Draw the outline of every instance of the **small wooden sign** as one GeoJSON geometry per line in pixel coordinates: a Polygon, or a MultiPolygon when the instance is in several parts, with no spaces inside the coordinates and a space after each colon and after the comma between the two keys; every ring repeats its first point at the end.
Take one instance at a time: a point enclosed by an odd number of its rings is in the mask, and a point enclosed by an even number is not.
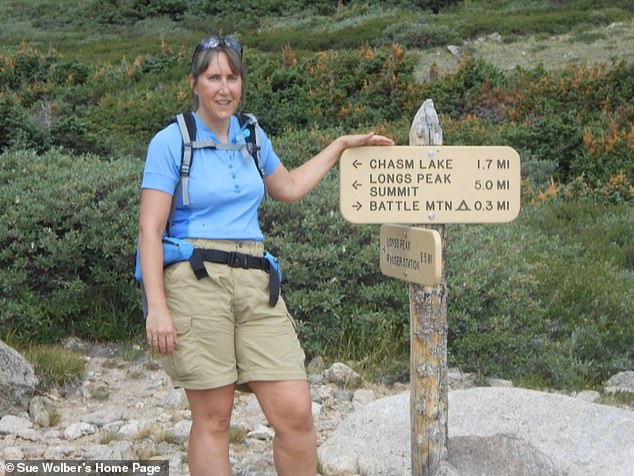
{"type": "Polygon", "coordinates": [[[436,230],[402,225],[382,225],[380,232],[380,267],[383,274],[406,281],[428,286],[435,286],[440,284],[442,276],[442,258],[441,239],[440,235],[436,230]]]}

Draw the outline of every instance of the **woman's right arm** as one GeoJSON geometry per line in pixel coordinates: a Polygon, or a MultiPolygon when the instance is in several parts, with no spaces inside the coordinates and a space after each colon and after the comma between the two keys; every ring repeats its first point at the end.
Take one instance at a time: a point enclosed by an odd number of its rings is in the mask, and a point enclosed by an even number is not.
{"type": "Polygon", "coordinates": [[[142,189],[141,202],[139,221],[139,235],[140,261],[143,278],[143,285],[147,300],[148,312],[146,319],[146,331],[148,342],[153,350],[163,353],[171,353],[176,343],[176,334],[168,307],[164,291],[162,237],[171,207],[172,196],[165,192],[152,189],[142,189]]]}

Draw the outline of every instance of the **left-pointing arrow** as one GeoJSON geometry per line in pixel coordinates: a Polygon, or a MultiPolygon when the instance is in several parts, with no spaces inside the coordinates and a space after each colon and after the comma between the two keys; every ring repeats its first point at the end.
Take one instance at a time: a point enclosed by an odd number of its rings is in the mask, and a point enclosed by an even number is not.
{"type": "Polygon", "coordinates": [[[360,184],[356,179],[352,185],[355,190],[356,190],[362,186],[361,182],[360,184]]]}

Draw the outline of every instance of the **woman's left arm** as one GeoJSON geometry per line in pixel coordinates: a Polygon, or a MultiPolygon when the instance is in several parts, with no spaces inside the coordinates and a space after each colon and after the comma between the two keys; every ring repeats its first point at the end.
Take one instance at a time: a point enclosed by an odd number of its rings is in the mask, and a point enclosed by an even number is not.
{"type": "Polygon", "coordinates": [[[339,159],[344,150],[354,147],[365,146],[389,146],[394,145],[393,139],[372,133],[367,134],[357,134],[341,136],[331,143],[319,153],[298,167],[290,171],[282,164],[270,175],[264,179],[269,195],[274,199],[285,202],[293,202],[299,200],[315,188],[339,159]]]}

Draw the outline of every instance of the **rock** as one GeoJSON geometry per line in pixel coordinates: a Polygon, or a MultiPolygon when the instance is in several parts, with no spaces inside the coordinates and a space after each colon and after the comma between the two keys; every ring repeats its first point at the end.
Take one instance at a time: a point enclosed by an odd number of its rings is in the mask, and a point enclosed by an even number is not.
{"type": "Polygon", "coordinates": [[[11,460],[19,460],[24,459],[24,454],[21,449],[16,446],[8,446],[4,449],[3,456],[4,461],[11,460]]]}
{"type": "Polygon", "coordinates": [[[187,408],[189,404],[185,393],[183,389],[173,389],[166,394],[161,400],[160,405],[167,408],[182,409],[187,408]]]}
{"type": "Polygon", "coordinates": [[[51,423],[51,413],[55,410],[51,400],[42,396],[35,396],[30,400],[28,409],[31,420],[41,427],[49,427],[51,423]]]}
{"type": "MultiPolygon", "coordinates": [[[[186,454],[191,425],[191,410],[181,406],[181,391],[174,389],[158,361],[147,355],[132,361],[119,359],[117,349],[110,344],[83,345],[78,341],[74,345],[89,353],[84,388],[92,391],[72,391],[32,398],[28,415],[24,410],[0,419],[0,458],[13,457],[26,460],[97,460],[164,459],[170,461],[170,476],[188,476],[186,454]],[[56,416],[49,427],[43,426],[46,413],[37,407],[46,406],[48,399],[53,400],[56,416]],[[107,389],[106,402],[92,394],[95,389],[107,389]]],[[[441,463],[433,476],[463,476],[468,473],[460,462],[471,455],[493,468],[491,452],[498,447],[505,454],[499,458],[507,467],[520,468],[516,463],[531,455],[533,463],[550,459],[560,473],[578,476],[627,474],[627,464],[633,460],[632,411],[584,402],[581,393],[575,398],[510,388],[491,388],[473,389],[473,376],[449,369],[449,434],[450,459],[441,463]]],[[[410,429],[409,416],[409,386],[405,384],[348,388],[349,379],[328,382],[328,371],[322,371],[322,377],[311,384],[312,412],[316,428],[323,476],[342,475],[395,476],[409,474],[410,429]],[[332,441],[355,419],[358,425],[341,443],[333,446],[332,441]],[[330,459],[322,458],[330,447],[330,459]]],[[[272,433],[254,395],[237,392],[235,397],[231,425],[235,437],[230,446],[230,457],[235,475],[275,476],[272,454],[272,433]],[[241,437],[254,430],[250,437],[241,437]]],[[[315,372],[323,365],[315,361],[315,372]]],[[[540,466],[534,466],[535,474],[540,474],[540,466]]]]}
{"type": "Polygon", "coordinates": [[[501,42],[502,40],[502,36],[500,33],[496,32],[489,34],[487,38],[493,41],[497,42],[501,42]]]}
{"type": "Polygon", "coordinates": [[[447,48],[451,54],[455,57],[459,59],[461,55],[461,48],[455,45],[448,45],[447,48]]]}
{"type": "Polygon", "coordinates": [[[463,372],[457,368],[449,368],[447,372],[447,383],[450,390],[469,388],[473,386],[473,378],[471,374],[463,372]]]}
{"type": "Polygon", "coordinates": [[[354,392],[352,400],[353,404],[358,405],[366,405],[376,399],[376,395],[373,391],[365,389],[359,389],[354,392]]]}
{"type": "Polygon", "coordinates": [[[609,379],[605,388],[605,392],[610,393],[623,392],[634,393],[634,370],[620,372],[609,379]]]}
{"type": "Polygon", "coordinates": [[[189,420],[182,420],[177,423],[169,432],[170,438],[175,442],[179,444],[184,444],[188,440],[191,428],[192,422],[189,420]]]}
{"type": "Polygon", "coordinates": [[[82,422],[74,423],[68,426],[64,431],[64,436],[66,440],[75,440],[83,436],[95,433],[97,430],[96,426],[88,423],[82,422]]]}
{"type": "Polygon", "coordinates": [[[352,391],[346,390],[337,390],[333,392],[333,397],[338,400],[347,401],[345,402],[350,402],[352,401],[354,397],[354,393],[352,391]]]}
{"type": "Polygon", "coordinates": [[[601,397],[600,393],[596,391],[589,390],[585,390],[580,392],[575,395],[575,398],[588,402],[594,403],[599,401],[601,397]]]}
{"type": "Polygon", "coordinates": [[[259,424],[251,431],[247,434],[247,438],[254,438],[260,440],[271,440],[276,435],[273,429],[265,425],[259,424]]]}
{"type": "Polygon", "coordinates": [[[119,406],[110,406],[88,414],[81,417],[80,421],[101,427],[107,424],[121,420],[124,418],[124,409],[119,406]]]}
{"type": "Polygon", "coordinates": [[[8,414],[16,414],[27,409],[29,401],[34,394],[38,382],[31,364],[13,348],[0,341],[0,416],[8,414]]]}
{"type": "Polygon", "coordinates": [[[4,415],[0,420],[0,435],[16,435],[20,433],[33,428],[33,423],[29,419],[12,415],[4,415]]]}
{"type": "Polygon", "coordinates": [[[112,422],[108,423],[107,423],[102,426],[102,429],[105,433],[110,434],[114,434],[118,433],[121,428],[124,424],[124,421],[120,420],[112,422]]]}
{"type": "Polygon", "coordinates": [[[461,476],[478,476],[482,475],[493,476],[559,476],[560,472],[555,467],[551,459],[528,442],[511,434],[498,434],[489,437],[471,436],[453,437],[448,440],[448,450],[449,460],[451,464],[461,476]]]}
{"type": "Polygon", "coordinates": [[[617,475],[626,474],[634,458],[634,412],[614,407],[593,404],[568,396],[517,388],[473,388],[449,393],[449,436],[491,436],[497,434],[515,434],[551,458],[555,466],[561,473],[578,476],[617,475]]]}
{"type": "Polygon", "coordinates": [[[4,448],[3,457],[4,461],[11,460],[22,460],[24,459],[24,455],[22,451],[19,447],[13,446],[9,446],[4,448]]]}
{"type": "Polygon", "coordinates": [[[89,460],[111,461],[118,460],[116,461],[138,459],[133,450],[131,443],[118,441],[108,445],[95,445],[88,448],[85,453],[85,458],[89,460]]]}
{"type": "Polygon", "coordinates": [[[513,385],[512,381],[503,379],[495,378],[489,378],[487,382],[489,386],[494,387],[513,387],[513,385]]]}
{"type": "Polygon", "coordinates": [[[361,382],[361,376],[348,366],[342,363],[334,363],[331,367],[326,370],[326,377],[328,381],[342,387],[354,387],[361,382]]]}
{"type": "Polygon", "coordinates": [[[267,424],[267,420],[260,406],[255,394],[249,394],[246,398],[246,405],[240,417],[241,424],[239,425],[245,432],[251,431],[259,425],[263,425],[267,424]]]}
{"type": "Polygon", "coordinates": [[[400,395],[383,398],[370,403],[356,411],[339,425],[330,438],[318,448],[318,457],[324,476],[333,476],[343,474],[373,474],[397,475],[409,473],[410,444],[409,415],[409,393],[405,397],[400,395]]]}
{"type": "Polygon", "coordinates": [[[117,430],[117,435],[123,439],[127,440],[131,440],[135,438],[137,434],[141,431],[142,427],[142,423],[138,420],[130,420],[130,421],[122,425],[118,431],[117,430]]]}
{"type": "MultiPolygon", "coordinates": [[[[577,476],[614,475],[627,474],[634,459],[634,411],[594,404],[566,396],[517,388],[494,387],[449,391],[448,432],[449,461],[462,475],[475,474],[517,474],[508,472],[494,473],[513,466],[522,474],[568,474],[577,476]],[[489,466],[477,473],[471,473],[465,462],[469,453],[489,466]]],[[[411,435],[409,415],[409,392],[380,399],[359,408],[338,426],[332,434],[318,449],[318,458],[326,476],[340,474],[409,474],[411,435]]]]}
{"type": "Polygon", "coordinates": [[[433,476],[463,476],[452,464],[445,460],[440,462],[440,463],[438,468],[433,476]]]}

